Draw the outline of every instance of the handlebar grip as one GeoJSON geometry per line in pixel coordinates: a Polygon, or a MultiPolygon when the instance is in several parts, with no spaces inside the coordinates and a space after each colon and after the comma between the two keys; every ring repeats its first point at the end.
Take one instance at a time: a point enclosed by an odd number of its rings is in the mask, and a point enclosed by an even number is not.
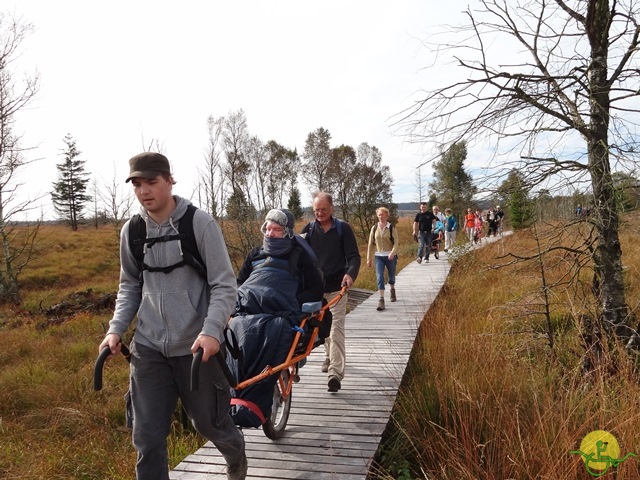
{"type": "Polygon", "coordinates": [[[199,387],[199,375],[201,360],[202,362],[203,350],[200,346],[193,357],[191,367],[190,390],[193,391],[197,391],[199,387]]]}
{"type": "Polygon", "coordinates": [[[107,345],[99,354],[96,360],[94,370],[94,390],[99,392],[102,388],[102,376],[104,363],[106,359],[111,353],[110,349],[107,345]]]}
{"type": "MultiPolygon", "coordinates": [[[[190,387],[191,391],[197,391],[199,387],[199,377],[200,365],[202,361],[203,351],[201,346],[196,352],[193,357],[191,369],[190,387]]],[[[225,356],[220,349],[215,355],[217,361],[231,387],[234,388],[237,383],[233,374],[227,365],[225,356]]]]}

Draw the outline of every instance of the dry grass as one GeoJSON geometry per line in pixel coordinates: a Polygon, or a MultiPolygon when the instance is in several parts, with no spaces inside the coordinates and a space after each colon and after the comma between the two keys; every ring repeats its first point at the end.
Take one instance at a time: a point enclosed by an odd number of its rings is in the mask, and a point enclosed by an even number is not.
{"type": "MultiPolygon", "coordinates": [[[[532,314],[540,297],[540,264],[493,268],[506,252],[524,254],[537,251],[533,230],[507,237],[502,244],[494,244],[459,258],[454,264],[443,291],[425,317],[397,405],[394,426],[381,452],[377,478],[482,479],[549,479],[588,478],[581,457],[568,453],[578,448],[583,437],[591,431],[600,429],[610,431],[620,443],[621,456],[629,452],[640,453],[640,415],[636,406],[640,392],[636,360],[615,346],[606,346],[601,368],[586,375],[580,365],[584,350],[580,342],[576,318],[583,313],[590,313],[593,307],[586,285],[593,274],[587,271],[570,287],[556,287],[551,294],[551,325],[554,347],[550,348],[547,323],[541,314],[532,314]]],[[[639,253],[636,238],[638,224],[625,225],[621,237],[629,302],[637,310],[639,253]]],[[[547,281],[556,281],[565,277],[571,260],[559,252],[545,259],[547,281]]],[[[632,458],[619,465],[617,475],[625,479],[640,479],[639,462],[632,458]]],[[[543,238],[557,234],[559,226],[540,228],[538,235],[543,238]]],[[[581,232],[573,229],[562,242],[575,242],[581,232]]]]}
{"type": "MultiPolygon", "coordinates": [[[[105,366],[103,391],[93,392],[92,378],[97,349],[111,315],[109,310],[92,311],[84,309],[53,317],[46,314],[48,308],[88,292],[97,295],[117,292],[119,267],[117,235],[112,227],[83,227],[75,232],[64,226],[44,226],[41,232],[42,253],[23,273],[20,279],[23,286],[23,303],[20,307],[0,305],[0,479],[129,479],[134,477],[135,454],[130,442],[130,432],[125,426],[123,397],[128,387],[128,366],[124,358],[115,359],[105,366]]],[[[170,461],[173,466],[203,444],[203,438],[184,431],[176,420],[170,442],[170,461]]],[[[356,287],[375,289],[375,273],[363,264],[356,287]]],[[[401,260],[409,261],[412,255],[401,255],[401,260]]],[[[401,234],[400,241],[409,244],[404,238],[406,232],[401,234]]],[[[363,241],[362,252],[366,254],[363,241]]]]}
{"type": "MultiPolygon", "coordinates": [[[[130,443],[130,432],[125,426],[123,397],[128,387],[128,366],[122,357],[106,365],[104,387],[100,392],[93,392],[93,364],[111,312],[83,310],[65,317],[53,319],[45,314],[46,309],[66,300],[74,292],[116,293],[118,282],[118,246],[113,228],[105,227],[98,230],[86,227],[74,233],[65,227],[46,226],[42,240],[47,243],[46,253],[31,265],[23,277],[24,303],[20,308],[8,306],[0,307],[0,454],[0,479],[129,479],[134,477],[135,454],[130,443]]],[[[171,437],[171,459],[174,464],[203,444],[202,438],[181,431],[177,421],[174,426],[177,433],[171,437]]]]}
{"type": "MultiPolygon", "coordinates": [[[[397,406],[394,430],[385,444],[379,478],[494,479],[549,479],[586,478],[582,461],[569,453],[591,429],[611,430],[621,444],[621,452],[640,453],[637,402],[639,391],[635,366],[629,357],[612,348],[607,354],[609,368],[585,376],[580,367],[582,349],[574,318],[593,309],[588,290],[590,273],[586,271],[572,289],[555,288],[552,298],[553,351],[549,348],[546,321],[533,311],[540,296],[540,268],[534,264],[493,269],[505,252],[531,252],[536,250],[532,232],[520,232],[504,241],[458,258],[444,288],[423,322],[397,406]]],[[[64,227],[46,227],[47,253],[23,273],[24,303],[21,307],[0,306],[0,479],[133,479],[135,456],[124,420],[124,396],[128,381],[128,366],[122,357],[107,364],[102,392],[92,391],[92,366],[111,311],[81,310],[53,323],[44,311],[77,292],[114,293],[118,282],[117,242],[112,228],[85,228],[75,233],[64,227]]],[[[636,239],[639,226],[632,217],[621,233],[628,302],[637,311],[640,285],[640,251],[636,239]]],[[[182,431],[177,421],[169,441],[172,466],[204,443],[200,437],[182,431]]],[[[400,269],[415,257],[409,219],[402,219],[398,227],[400,247],[400,269]]],[[[545,260],[545,270],[551,279],[562,278],[572,260],[559,254],[545,260]]],[[[364,261],[355,287],[375,290],[375,269],[366,267],[365,241],[360,242],[364,261]]],[[[637,460],[631,458],[618,467],[619,479],[639,479],[637,460]]],[[[574,242],[581,234],[576,231],[569,238],[574,242]]]]}

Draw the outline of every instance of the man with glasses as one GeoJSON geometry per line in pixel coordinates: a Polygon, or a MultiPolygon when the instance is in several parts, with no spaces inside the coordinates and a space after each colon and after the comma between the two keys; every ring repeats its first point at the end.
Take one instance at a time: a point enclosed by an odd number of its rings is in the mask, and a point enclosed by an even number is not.
{"type": "MultiPolygon", "coordinates": [[[[332,196],[325,192],[319,192],[314,195],[313,206],[315,221],[309,223],[302,229],[302,233],[316,255],[320,266],[323,271],[325,280],[324,297],[329,301],[339,294],[342,286],[351,287],[357,277],[361,263],[361,259],[356,239],[351,226],[346,222],[333,217],[334,209],[332,196]]],[[[325,339],[325,360],[322,366],[322,371],[328,373],[328,392],[334,392],[340,390],[345,373],[346,358],[345,351],[345,334],[344,330],[346,313],[347,299],[346,295],[330,309],[333,317],[330,336],[325,339]]]]}

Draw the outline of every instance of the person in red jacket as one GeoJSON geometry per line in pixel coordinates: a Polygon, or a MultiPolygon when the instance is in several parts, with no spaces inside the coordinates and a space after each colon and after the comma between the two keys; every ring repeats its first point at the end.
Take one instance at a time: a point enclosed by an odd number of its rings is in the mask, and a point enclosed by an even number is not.
{"type": "Polygon", "coordinates": [[[471,208],[467,208],[467,213],[464,218],[465,232],[470,243],[473,243],[474,239],[475,227],[475,216],[473,213],[471,208]]]}

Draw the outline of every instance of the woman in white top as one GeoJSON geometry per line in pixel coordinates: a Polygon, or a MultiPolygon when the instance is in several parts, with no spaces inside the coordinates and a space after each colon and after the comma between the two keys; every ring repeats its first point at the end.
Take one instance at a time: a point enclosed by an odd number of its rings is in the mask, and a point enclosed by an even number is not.
{"type": "Polygon", "coordinates": [[[390,302],[396,302],[395,282],[395,278],[397,259],[397,234],[394,229],[392,224],[388,223],[389,211],[386,207],[380,207],[375,211],[379,221],[372,228],[369,237],[367,255],[367,266],[372,267],[372,257],[375,257],[377,285],[380,296],[377,311],[385,310],[384,293],[385,288],[384,273],[384,269],[387,268],[388,282],[390,286],[390,302]]]}

